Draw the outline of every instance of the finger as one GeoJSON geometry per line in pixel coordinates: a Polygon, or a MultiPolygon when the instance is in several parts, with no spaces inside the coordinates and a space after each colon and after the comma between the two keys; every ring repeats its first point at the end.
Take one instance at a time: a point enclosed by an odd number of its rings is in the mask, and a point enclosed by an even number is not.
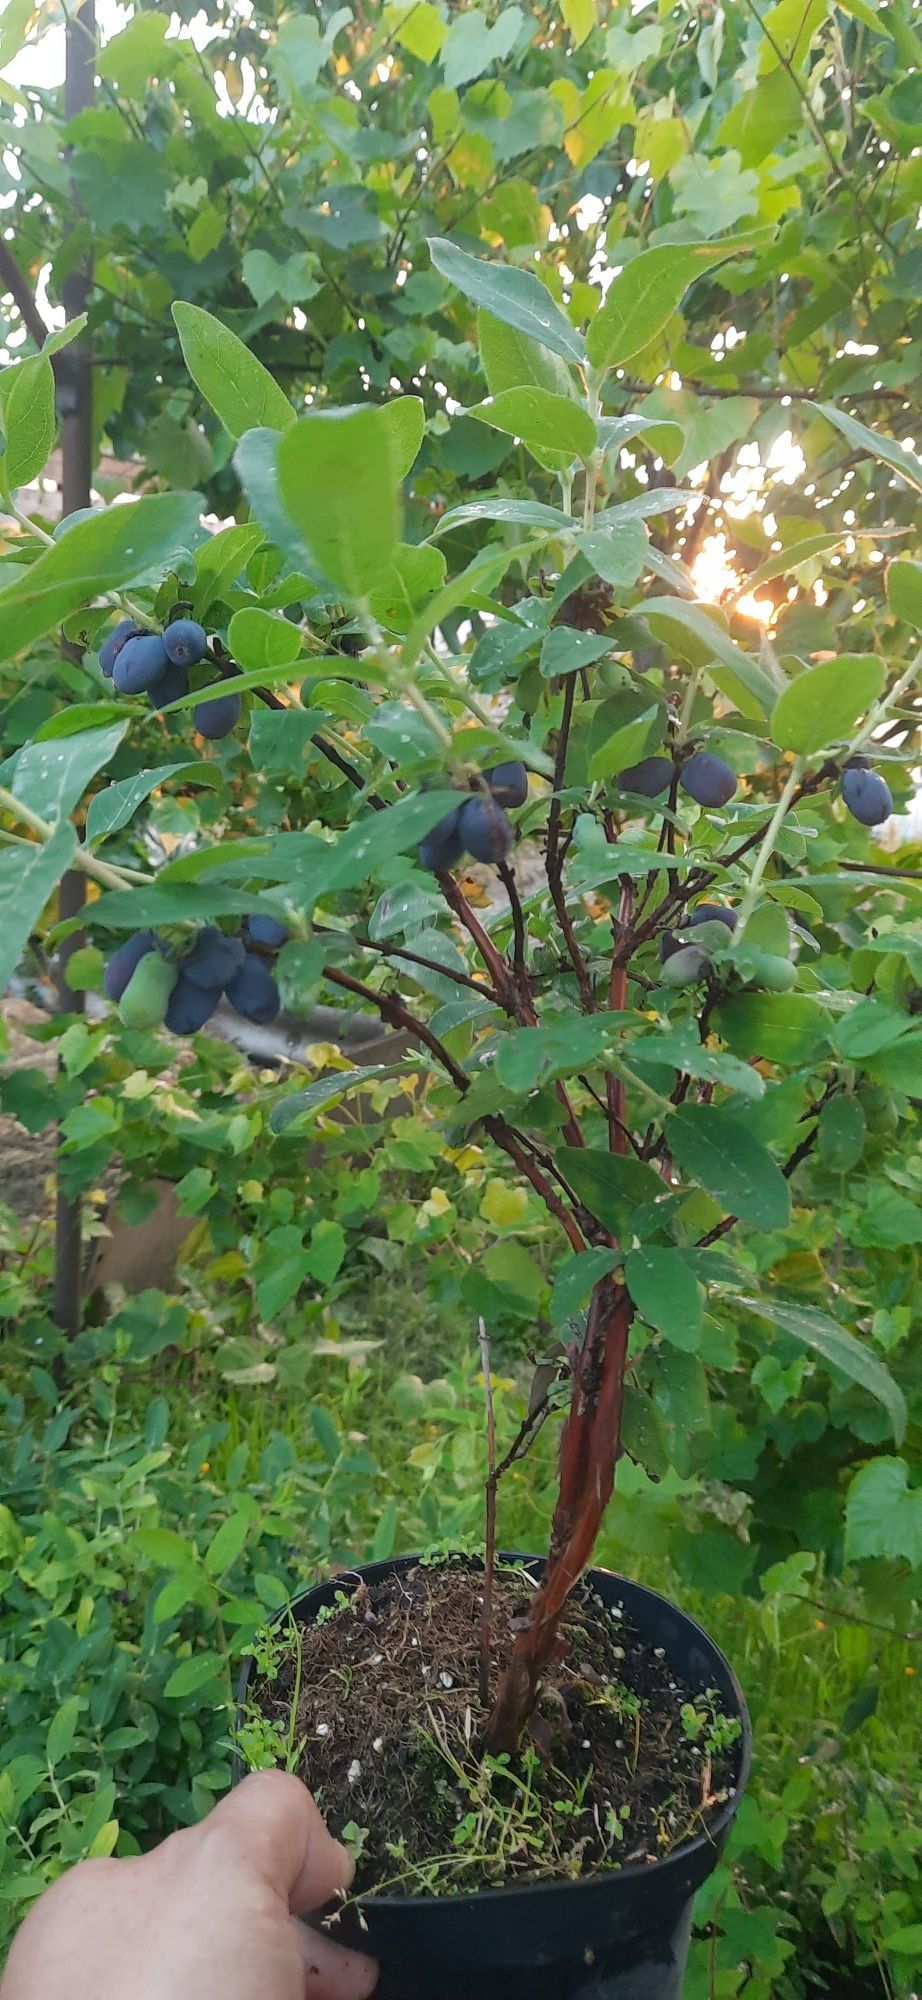
{"type": "Polygon", "coordinates": [[[202,1828],[211,1849],[220,1849],[225,1865],[234,1866],[268,1885],[296,1916],[315,1910],[349,1887],[355,1871],[351,1855],[331,1836],[309,1791],[295,1775],[269,1769],[251,1774],[214,1809],[202,1828]]]}
{"type": "Polygon", "coordinates": [[[362,1954],[336,1944],[323,1934],[300,1922],[295,1923],[305,1974],[305,2000],[367,2000],[377,1982],[378,1969],[374,1962],[362,1954]]]}

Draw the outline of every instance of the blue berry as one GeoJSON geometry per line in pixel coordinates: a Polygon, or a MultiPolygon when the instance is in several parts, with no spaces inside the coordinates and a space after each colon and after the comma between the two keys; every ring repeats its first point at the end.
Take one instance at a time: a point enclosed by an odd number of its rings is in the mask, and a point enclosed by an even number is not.
{"type": "Polygon", "coordinates": [[[457,829],[462,848],[479,861],[498,864],[504,860],[512,845],[513,835],[511,826],[502,808],[491,798],[476,796],[468,798],[458,811],[457,829]]]}
{"type": "Polygon", "coordinates": [[[730,766],[721,758],[709,751],[699,751],[694,754],[683,767],[680,778],[681,785],[693,800],[701,806],[713,808],[723,806],[732,798],[737,788],[737,778],[730,766]]]}
{"type": "Polygon", "coordinates": [[[132,619],[127,618],[120,621],[108,635],[99,648],[98,661],[100,668],[106,678],[112,678],[115,662],[128,639],[136,634],[137,628],[132,619]]]}
{"type": "Polygon", "coordinates": [[[893,810],[892,796],[888,785],[881,775],[857,762],[847,764],[841,782],[842,796],[848,810],[864,826],[875,826],[887,819],[893,810]]]}
{"type": "Polygon", "coordinates": [[[421,840],[418,847],[418,858],[420,866],[435,873],[444,873],[459,860],[462,850],[458,829],[458,808],[455,808],[432,828],[421,840]]]}
{"type": "Polygon", "coordinates": [[[281,1004],[278,986],[259,955],[247,952],[240,968],[228,983],[226,990],[228,1000],[239,1015],[259,1025],[266,1025],[276,1018],[281,1004]]]}
{"type": "Polygon", "coordinates": [[[176,1035],[189,1035],[202,1027],[217,1007],[220,996],[218,991],[197,985],[181,973],[169,999],[164,1019],[166,1027],[176,1035]]]}
{"type": "Polygon", "coordinates": [[[217,926],[207,926],[199,932],[191,951],[182,963],[182,977],[195,985],[218,994],[241,968],[244,958],[244,945],[238,937],[225,935],[217,926]]]}
{"type": "Polygon", "coordinates": [[[516,808],[525,803],[528,793],[528,779],[526,767],[520,760],[512,760],[484,770],[483,777],[498,805],[504,808],[516,808]]]}
{"type": "Polygon", "coordinates": [[[195,729],[208,740],[221,740],[231,733],[240,719],[241,699],[238,693],[213,697],[199,702],[193,710],[193,720],[195,729]]]}
{"type": "Polygon", "coordinates": [[[140,931],[117,948],[106,964],[103,977],[104,991],[114,1003],[120,1000],[135,970],[143,957],[157,948],[156,938],[151,931],[140,931]]]}
{"type": "Polygon", "coordinates": [[[671,759],[664,757],[649,757],[623,770],[618,775],[617,783],[621,790],[652,798],[660,796],[668,790],[672,781],[674,769],[671,759]]]}
{"type": "Polygon", "coordinates": [[[147,691],[161,678],[167,665],[167,657],[161,634],[147,632],[128,638],[120,650],[113,669],[113,683],[120,693],[132,695],[147,691]]]}
{"type": "Polygon", "coordinates": [[[278,950],[287,941],[289,934],[287,927],[273,917],[257,914],[248,916],[245,920],[244,929],[247,941],[264,947],[271,950],[278,950]]]}
{"type": "Polygon", "coordinates": [[[203,658],[206,648],[207,638],[204,628],[191,618],[181,618],[172,622],[165,628],[163,638],[168,658],[174,665],[187,667],[195,664],[203,658]]]}

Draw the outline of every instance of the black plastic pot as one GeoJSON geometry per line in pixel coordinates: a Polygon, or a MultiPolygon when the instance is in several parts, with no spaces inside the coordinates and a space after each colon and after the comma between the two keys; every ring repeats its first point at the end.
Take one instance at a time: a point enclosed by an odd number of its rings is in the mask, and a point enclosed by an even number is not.
{"type": "MultiPolygon", "coordinates": [[[[346,1912],[331,1934],[377,1957],[382,1969],[376,2000],[680,2000],[688,1952],[694,1894],[717,1865],[749,1774],[753,1739],[743,1694],[725,1657],[701,1627],[662,1596],[608,1571],[592,1570],[588,1580],[605,1604],[622,1606],[645,1641],[664,1648],[669,1667],[695,1692],[716,1688],[726,1712],[743,1724],[733,1793],[704,1832],[654,1864],[635,1864],[582,1880],[542,1882],[437,1898],[370,1897],[363,1904],[364,1929],[354,1910],[346,1912]]],[[[308,1624],[344,1584],[341,1576],[300,1594],[290,1607],[297,1621],[308,1624]]],[[[418,1558],[410,1556],[365,1566],[353,1573],[370,1583],[412,1567],[418,1558]]],[[[540,1559],[507,1554],[502,1560],[523,1562],[535,1575],[544,1569],[540,1559]]],[[[252,1662],[246,1662],[237,1697],[243,1707],[252,1662]]]]}

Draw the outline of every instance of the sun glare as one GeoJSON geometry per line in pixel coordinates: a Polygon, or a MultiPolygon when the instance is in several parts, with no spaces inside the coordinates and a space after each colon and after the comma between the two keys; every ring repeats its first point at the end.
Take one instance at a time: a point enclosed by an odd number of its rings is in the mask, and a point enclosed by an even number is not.
{"type": "MultiPolygon", "coordinates": [[[[705,538],[692,564],[691,573],[696,595],[700,601],[713,605],[719,605],[733,596],[740,588],[743,578],[732,562],[727,546],[726,535],[717,533],[705,538]]],[[[737,599],[734,608],[741,615],[765,625],[771,621],[775,608],[770,599],[761,599],[754,593],[748,592],[737,599]]]]}

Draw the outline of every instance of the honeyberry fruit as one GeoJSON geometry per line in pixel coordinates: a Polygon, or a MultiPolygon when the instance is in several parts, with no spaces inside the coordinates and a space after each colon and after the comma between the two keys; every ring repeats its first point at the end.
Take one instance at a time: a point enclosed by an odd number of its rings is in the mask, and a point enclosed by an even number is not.
{"type": "Polygon", "coordinates": [[[210,698],[197,704],[193,712],[193,720],[196,730],[208,740],[216,741],[224,738],[231,733],[239,721],[241,710],[241,699],[238,693],[210,698]]]}
{"type": "Polygon", "coordinates": [[[618,775],[617,781],[619,789],[650,798],[659,797],[668,790],[673,778],[674,767],[672,761],[665,757],[650,757],[622,770],[618,775]]]}
{"type": "Polygon", "coordinates": [[[680,782],[683,788],[695,802],[702,806],[711,808],[723,806],[731,799],[737,788],[737,778],[730,766],[721,758],[709,751],[700,751],[693,754],[681,771],[680,782]]]}
{"type": "Polygon", "coordinates": [[[181,618],[170,623],[164,631],[163,639],[168,658],[173,665],[187,667],[195,664],[203,658],[206,648],[207,638],[204,628],[197,622],[189,618],[181,618]]]}
{"type": "Polygon", "coordinates": [[[145,955],[157,949],[156,939],[151,931],[140,931],[120,945],[107,962],[103,977],[104,990],[109,999],[115,1002],[120,1000],[136,968],[145,955]]]}
{"type": "Polygon", "coordinates": [[[182,976],[197,986],[216,993],[220,992],[244,963],[245,947],[239,938],[226,935],[216,926],[207,926],[199,932],[191,951],[182,962],[182,976]]]}
{"type": "Polygon", "coordinates": [[[132,695],[147,691],[161,678],[167,665],[167,657],[161,634],[148,632],[134,635],[126,640],[119,653],[113,668],[113,683],[120,693],[132,695]]]}
{"type": "Polygon", "coordinates": [[[115,662],[128,639],[136,634],[137,629],[132,619],[127,618],[120,621],[108,635],[99,648],[98,661],[100,668],[105,677],[112,679],[115,662]]]}
{"type": "Polygon", "coordinates": [[[148,691],[150,703],[159,710],[184,697],[189,692],[189,675],[186,666],[174,664],[168,661],[164,672],[148,691]]]}
{"type": "Polygon", "coordinates": [[[447,872],[459,859],[463,848],[458,829],[458,808],[455,808],[435,825],[421,840],[418,847],[418,858],[420,866],[435,873],[447,872]]]}
{"type": "Polygon", "coordinates": [[[847,764],[842,776],[841,791],[846,807],[853,817],[865,826],[876,826],[889,817],[893,809],[892,796],[888,785],[879,773],[856,762],[847,764]]]}
{"type": "Polygon", "coordinates": [[[246,941],[271,950],[278,950],[287,941],[289,934],[287,927],[274,917],[256,914],[246,917],[244,924],[244,932],[246,941]]]}
{"type": "Polygon", "coordinates": [[[499,864],[505,859],[513,840],[512,828],[502,808],[491,798],[475,796],[467,799],[458,811],[457,828],[462,849],[481,862],[499,864]]]}
{"type": "Polygon", "coordinates": [[[696,927],[705,923],[719,922],[725,925],[729,931],[734,932],[737,926],[737,913],[728,906],[705,902],[697,906],[685,919],[688,927],[696,927]]]}
{"type": "Polygon", "coordinates": [[[191,1034],[202,1027],[218,1005],[220,996],[218,991],[197,985],[181,972],[173,989],[165,1015],[165,1025],[172,1032],[179,1035],[191,1034]]]}
{"type": "Polygon", "coordinates": [[[677,948],[668,954],[662,968],[663,983],[679,986],[696,983],[702,979],[710,968],[710,961],[706,953],[698,946],[687,944],[678,944],[677,948]]]}
{"type": "Polygon", "coordinates": [[[498,764],[483,771],[483,776],[496,803],[504,808],[515,808],[525,803],[528,793],[528,779],[526,767],[519,759],[498,764]]]}
{"type": "Polygon", "coordinates": [[[759,952],[752,953],[749,962],[751,983],[770,992],[783,993],[791,990],[796,982],[796,968],[790,960],[778,954],[759,952]]]}
{"type": "Polygon", "coordinates": [[[130,978],[119,1002],[118,1009],[121,1020],[128,1028],[147,1029],[160,1025],[165,1018],[170,1000],[178,979],[177,966],[156,951],[144,955],[130,978]]]}
{"type": "Polygon", "coordinates": [[[257,954],[246,952],[240,968],[228,983],[226,990],[228,999],[238,1014],[258,1025],[266,1025],[276,1018],[281,1004],[278,986],[262,959],[257,954]]]}

